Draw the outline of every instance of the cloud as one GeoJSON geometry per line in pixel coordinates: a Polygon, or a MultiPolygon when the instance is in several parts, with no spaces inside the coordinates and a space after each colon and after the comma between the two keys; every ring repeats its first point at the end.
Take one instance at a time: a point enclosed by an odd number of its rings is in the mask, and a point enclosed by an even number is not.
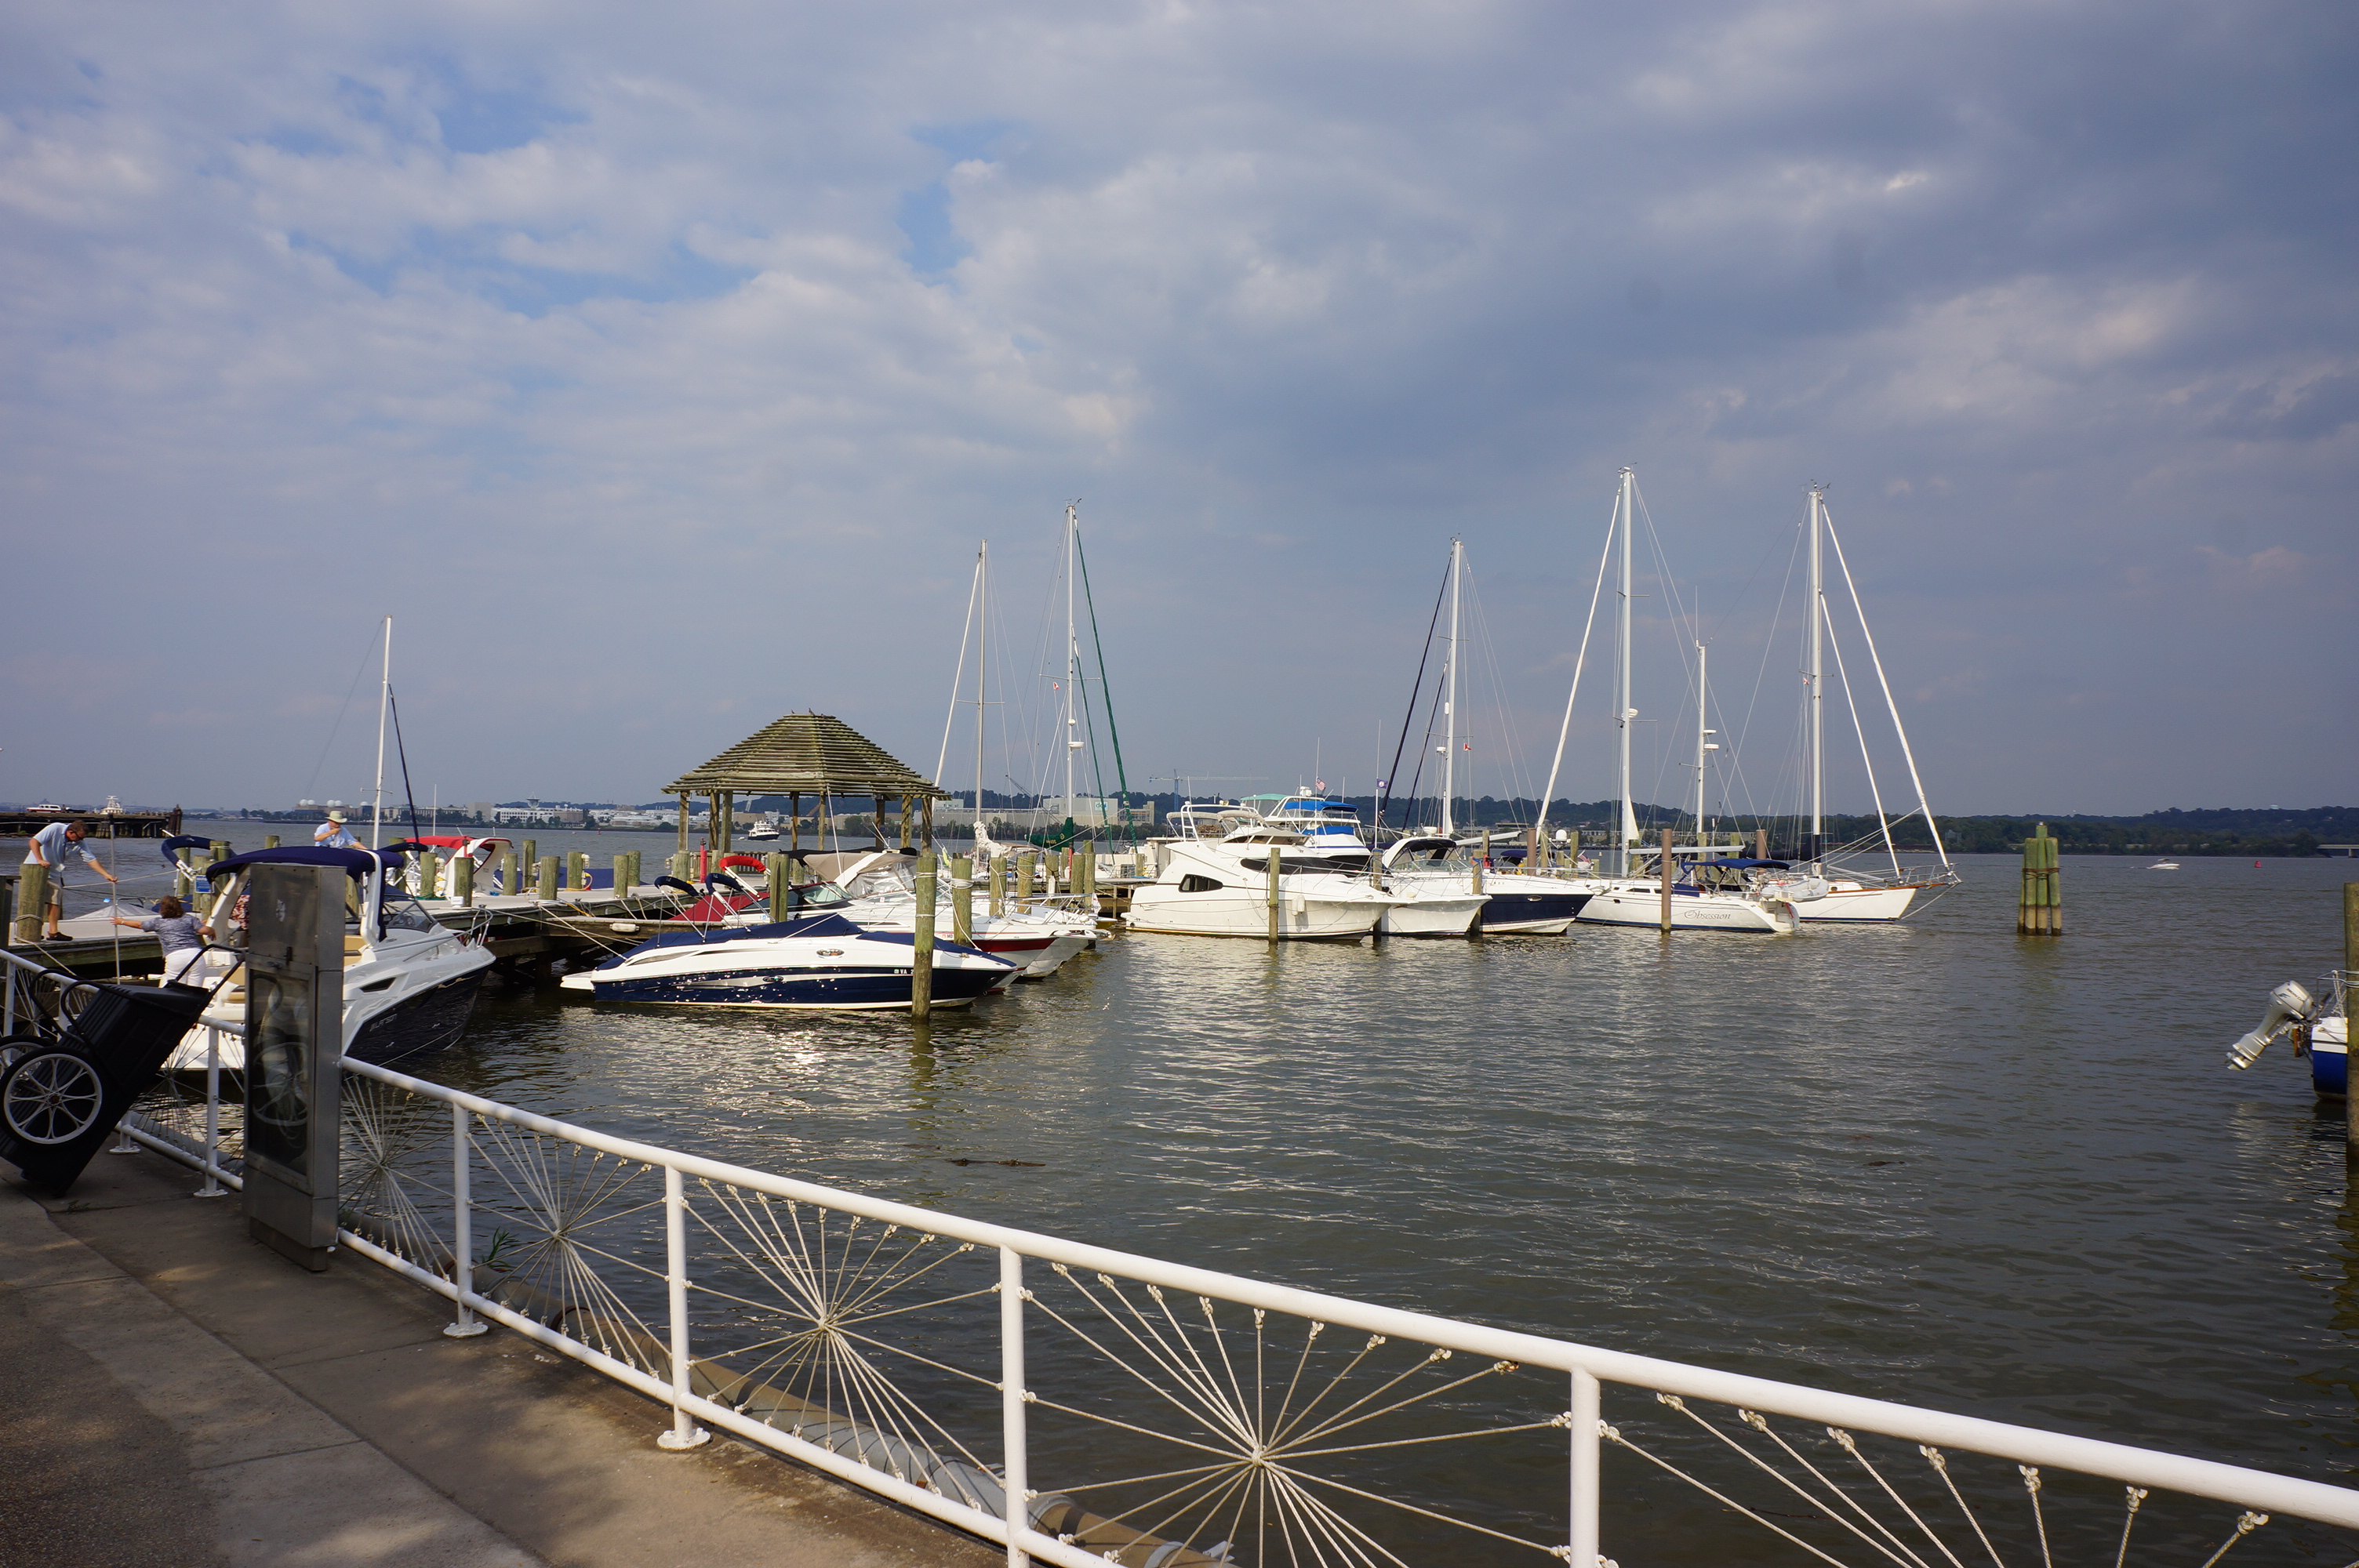
{"type": "MultiPolygon", "coordinates": [[[[1120,693],[1153,694],[1152,744],[1208,773],[1274,774],[1302,724],[1230,696],[1272,666],[1350,669],[1338,736],[1397,726],[1437,550],[1456,531],[1509,572],[1492,593],[1502,665],[1518,733],[1546,733],[1614,470],[1639,465],[1675,576],[1749,626],[1756,560],[1778,559],[1801,482],[1830,480],[1862,565],[1907,611],[1886,643],[1899,689],[1940,695],[1947,728],[1925,748],[1962,807],[2005,789],[2006,692],[2060,650],[1961,658],[1974,636],[2019,614],[2026,573],[2071,598],[2075,637],[2109,651],[2160,640],[2137,581],[2203,578],[2185,542],[2231,508],[2267,520],[2226,580],[2291,592],[2270,549],[2346,578],[2359,365],[2349,284],[2353,23],[2330,11],[2275,5],[2233,27],[2200,5],[1888,9],[1817,0],[1616,16],[1511,4],[772,11],[514,4],[223,16],[99,2],[15,16],[0,38],[0,491],[40,573],[89,570],[71,545],[104,538],[110,615],[280,689],[220,711],[218,744],[155,760],[91,719],[42,712],[36,673],[4,677],[29,728],[0,755],[0,795],[103,791],[143,769],[229,798],[268,798],[311,768],[366,628],[391,608],[419,709],[484,795],[643,794],[645,775],[715,752],[773,708],[832,706],[915,760],[929,756],[974,539],[989,533],[1025,593],[1048,580],[1062,501],[1084,494],[1120,693]],[[627,743],[584,749],[572,727],[605,712],[627,743]]],[[[2054,764],[2060,809],[2180,768],[2205,799],[2245,787],[2228,762],[2154,755],[2155,718],[2205,692],[2260,734],[2293,717],[2268,705],[2351,650],[2333,632],[2114,676],[2104,741],[2054,764]]],[[[27,634],[69,645],[82,608],[60,600],[27,634]]],[[[1641,679],[1676,687],[1676,647],[1641,679]]]]}

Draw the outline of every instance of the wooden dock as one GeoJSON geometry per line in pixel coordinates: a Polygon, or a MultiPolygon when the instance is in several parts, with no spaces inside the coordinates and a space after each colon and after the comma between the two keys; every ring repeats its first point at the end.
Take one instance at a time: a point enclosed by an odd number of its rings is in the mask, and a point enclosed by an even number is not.
{"type": "Polygon", "coordinates": [[[156,813],[74,810],[60,812],[0,812],[0,838],[27,838],[56,822],[83,822],[91,838],[141,838],[158,839],[177,835],[181,831],[182,812],[178,806],[168,812],[156,813]]]}

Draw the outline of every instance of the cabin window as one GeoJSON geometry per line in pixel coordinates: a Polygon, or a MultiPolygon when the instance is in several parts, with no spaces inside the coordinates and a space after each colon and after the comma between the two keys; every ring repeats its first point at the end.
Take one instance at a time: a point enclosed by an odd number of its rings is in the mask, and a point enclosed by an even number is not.
{"type": "Polygon", "coordinates": [[[1180,891],[1190,892],[1200,892],[1220,891],[1225,885],[1216,880],[1195,874],[1186,874],[1180,881],[1180,891]]]}

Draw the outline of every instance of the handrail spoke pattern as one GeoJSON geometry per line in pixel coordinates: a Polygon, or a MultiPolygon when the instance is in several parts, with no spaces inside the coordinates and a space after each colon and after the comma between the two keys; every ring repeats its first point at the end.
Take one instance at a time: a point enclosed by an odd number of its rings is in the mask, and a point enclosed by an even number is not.
{"type": "MultiPolygon", "coordinates": [[[[395,1075],[347,1069],[343,1082],[343,1217],[350,1234],[510,1328],[523,1327],[677,1408],[679,1422],[719,1425],[1004,1541],[1006,1433],[1021,1434],[1026,1474],[1024,1552],[1073,1568],[1106,1562],[1166,1568],[1397,1568],[1569,1561],[1583,1455],[1596,1453],[1601,1537],[1636,1561],[1923,1568],[2052,1568],[2060,1563],[2243,1568],[2271,1563],[2359,1566],[2346,1531],[2195,1497],[1648,1389],[1609,1379],[1593,1444],[1580,1430],[1580,1347],[1525,1337],[1485,1354],[1496,1333],[1027,1235],[600,1135],[395,1075]],[[1008,1256],[1022,1263],[1023,1387],[1001,1385],[1008,1256]],[[459,1225],[453,1152],[463,1158],[469,1206],[459,1225]],[[685,1376],[673,1379],[674,1336],[686,1346],[685,1376]]],[[[1772,1402],[1803,1403],[1807,1391],[1764,1382],[1772,1402]]]]}

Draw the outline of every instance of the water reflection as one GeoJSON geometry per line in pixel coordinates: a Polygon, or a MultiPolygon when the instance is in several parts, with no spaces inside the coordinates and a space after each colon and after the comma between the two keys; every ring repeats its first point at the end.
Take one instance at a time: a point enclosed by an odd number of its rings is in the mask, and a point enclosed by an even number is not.
{"type": "Polygon", "coordinates": [[[438,1062],[433,1076],[552,1114],[755,1165],[1008,1223],[1431,1311],[2321,1476],[2338,1476],[2353,1440],[2354,1330],[2359,1327],[2359,1228],[2343,1179],[2340,1126],[2315,1113],[2303,1065],[2273,1054],[2248,1076],[2221,1071],[2220,1054],[2277,980],[2315,972],[2339,941],[2338,871],[2321,862],[2201,865],[2166,880],[2127,864],[2067,862],[2065,935],[2017,939],[2013,861],[1989,859],[1918,923],[1772,938],[1594,930],[1559,939],[1285,946],[1147,935],[1114,940],[1046,983],[933,1020],[598,1008],[544,994],[490,994],[468,1044],[438,1062]]]}

